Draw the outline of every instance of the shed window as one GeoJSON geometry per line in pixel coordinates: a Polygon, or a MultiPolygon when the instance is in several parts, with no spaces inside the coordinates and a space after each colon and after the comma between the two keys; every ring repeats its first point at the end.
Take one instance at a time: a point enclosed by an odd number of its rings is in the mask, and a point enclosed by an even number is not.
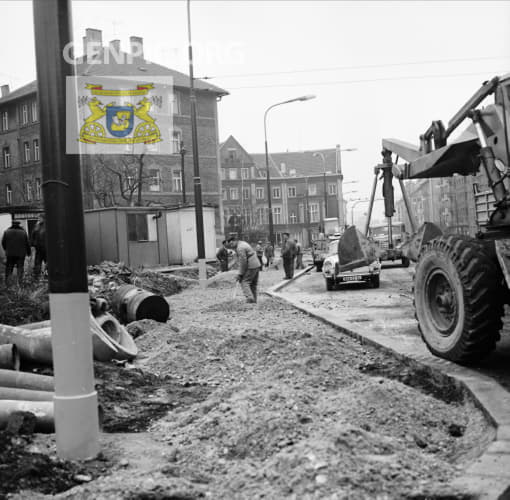
{"type": "Polygon", "coordinates": [[[154,214],[127,214],[128,236],[128,240],[133,242],[150,241],[157,241],[156,221],[154,218],[154,214]]]}

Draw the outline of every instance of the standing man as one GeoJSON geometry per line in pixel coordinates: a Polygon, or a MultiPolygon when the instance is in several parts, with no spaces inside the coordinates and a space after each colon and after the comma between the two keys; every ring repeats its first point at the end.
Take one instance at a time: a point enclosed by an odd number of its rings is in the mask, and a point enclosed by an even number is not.
{"type": "Polygon", "coordinates": [[[264,250],[262,246],[262,241],[258,241],[255,250],[257,257],[258,258],[260,263],[261,269],[263,268],[263,260],[264,250]]]}
{"type": "Polygon", "coordinates": [[[296,247],[296,270],[299,269],[304,269],[303,260],[303,255],[301,246],[297,239],[294,240],[296,247]]]}
{"type": "Polygon", "coordinates": [[[253,248],[245,241],[239,240],[237,236],[233,236],[228,239],[228,243],[231,249],[235,250],[236,252],[239,265],[238,276],[238,280],[248,303],[257,303],[257,289],[260,267],[260,262],[253,248]]]}
{"type": "Polygon", "coordinates": [[[38,279],[41,271],[41,267],[43,262],[47,265],[46,238],[45,222],[44,218],[44,214],[41,214],[39,220],[33,230],[31,235],[31,239],[30,243],[35,249],[35,259],[33,271],[34,277],[36,279],[38,279]]]}
{"type": "Polygon", "coordinates": [[[274,253],[274,248],[271,243],[269,241],[265,247],[264,252],[266,259],[266,268],[269,268],[269,265],[273,263],[274,253]]]}
{"type": "Polygon", "coordinates": [[[17,270],[17,278],[18,284],[20,284],[24,273],[24,267],[25,257],[31,255],[31,250],[27,233],[21,226],[19,221],[13,220],[12,225],[4,232],[1,243],[6,255],[5,280],[6,286],[10,276],[13,272],[15,266],[17,270]]]}
{"type": "Polygon", "coordinates": [[[225,239],[222,243],[222,246],[218,251],[216,255],[217,258],[220,263],[220,272],[224,272],[228,271],[228,261],[229,255],[227,246],[227,242],[225,239]]]}
{"type": "Polygon", "coordinates": [[[296,247],[295,242],[289,239],[290,235],[289,233],[283,233],[283,240],[281,252],[281,256],[282,256],[285,275],[284,279],[292,279],[294,272],[294,260],[296,256],[296,247]]]}

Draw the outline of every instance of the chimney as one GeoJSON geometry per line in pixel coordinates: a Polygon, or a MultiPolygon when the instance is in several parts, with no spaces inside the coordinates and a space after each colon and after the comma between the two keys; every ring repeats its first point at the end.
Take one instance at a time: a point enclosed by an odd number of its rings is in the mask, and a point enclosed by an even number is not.
{"type": "Polygon", "coordinates": [[[139,57],[143,59],[144,58],[143,49],[143,38],[141,37],[135,36],[131,36],[130,39],[130,43],[131,55],[134,57],[139,57]]]}
{"type": "Polygon", "coordinates": [[[87,28],[86,31],[86,35],[83,39],[84,51],[84,56],[91,59],[96,55],[100,54],[102,46],[102,31],[97,29],[87,28]]]}
{"type": "Polygon", "coordinates": [[[8,84],[7,84],[0,86],[1,92],[1,97],[5,97],[6,96],[10,93],[10,89],[8,84]]]}

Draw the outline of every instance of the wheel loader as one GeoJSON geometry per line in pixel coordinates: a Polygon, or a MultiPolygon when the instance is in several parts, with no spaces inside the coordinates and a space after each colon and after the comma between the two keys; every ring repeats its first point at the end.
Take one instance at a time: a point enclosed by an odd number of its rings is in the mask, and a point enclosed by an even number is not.
{"type": "MultiPolygon", "coordinates": [[[[407,256],[416,263],[414,281],[414,296],[415,314],[423,340],[434,355],[462,364],[473,364],[490,354],[499,339],[505,303],[510,303],[510,136],[508,127],[510,120],[510,74],[485,81],[480,89],[464,104],[445,126],[441,120],[434,121],[420,137],[420,145],[416,146],[396,139],[382,139],[382,163],[376,166],[369,213],[370,215],[378,179],[382,179],[386,214],[391,239],[391,219],[395,211],[394,206],[393,177],[399,181],[414,237],[407,246],[407,256]],[[426,223],[418,230],[403,183],[407,179],[416,179],[474,175],[481,171],[485,174],[494,199],[487,224],[475,237],[442,234],[440,228],[431,223],[426,223]],[[450,141],[450,135],[464,123],[468,126],[454,139],[450,141]]],[[[366,230],[370,222],[369,214],[366,230]]]]}

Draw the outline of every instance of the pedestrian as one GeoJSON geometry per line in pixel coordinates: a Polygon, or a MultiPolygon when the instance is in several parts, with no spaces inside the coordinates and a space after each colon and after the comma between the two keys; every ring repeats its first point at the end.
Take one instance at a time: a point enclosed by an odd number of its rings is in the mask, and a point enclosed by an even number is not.
{"type": "Polygon", "coordinates": [[[17,271],[17,278],[18,284],[20,284],[24,273],[24,268],[25,258],[31,254],[31,250],[27,233],[21,226],[19,221],[13,220],[11,226],[4,232],[1,243],[6,255],[5,280],[6,286],[15,266],[17,271]]]}
{"type": "Polygon", "coordinates": [[[290,234],[286,232],[287,233],[283,233],[283,239],[281,252],[281,256],[282,256],[285,275],[284,279],[292,279],[294,274],[294,262],[296,255],[296,246],[293,240],[290,239],[290,234]]]}
{"type": "Polygon", "coordinates": [[[257,257],[259,260],[261,268],[262,269],[264,265],[263,262],[264,249],[262,245],[262,241],[258,241],[257,246],[256,244],[255,250],[257,257]]]}
{"type": "Polygon", "coordinates": [[[246,242],[241,240],[236,236],[232,236],[228,240],[229,247],[235,251],[239,265],[238,276],[237,278],[240,284],[248,303],[257,303],[257,289],[260,267],[260,262],[254,249],[246,242]]]}
{"type": "Polygon", "coordinates": [[[303,260],[303,255],[301,245],[298,241],[297,239],[294,240],[296,247],[296,270],[299,269],[304,269],[303,260]]]}
{"type": "Polygon", "coordinates": [[[266,258],[266,268],[268,268],[270,264],[274,263],[273,262],[274,256],[274,248],[271,243],[272,242],[268,242],[264,249],[264,254],[266,258]]]}
{"type": "Polygon", "coordinates": [[[228,267],[229,253],[227,246],[227,240],[222,241],[222,247],[220,248],[216,254],[216,258],[217,258],[220,264],[220,272],[224,272],[228,271],[228,267]]]}
{"type": "Polygon", "coordinates": [[[35,247],[35,255],[33,271],[34,278],[38,280],[41,270],[42,264],[43,262],[47,265],[46,235],[46,230],[45,225],[44,214],[41,214],[38,221],[33,230],[31,235],[30,242],[31,246],[35,247]]]}

